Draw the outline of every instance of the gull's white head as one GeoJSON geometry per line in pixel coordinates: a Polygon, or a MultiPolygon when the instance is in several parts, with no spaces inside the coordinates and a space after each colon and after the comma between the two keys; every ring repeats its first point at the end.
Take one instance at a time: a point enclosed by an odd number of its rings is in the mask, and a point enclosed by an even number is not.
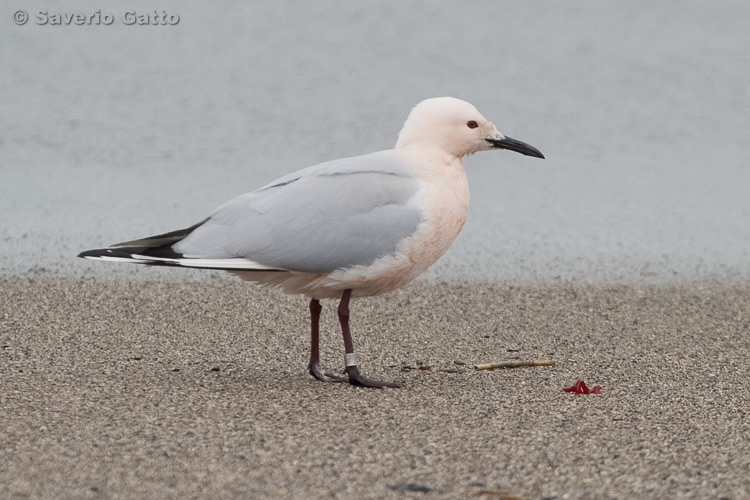
{"type": "Polygon", "coordinates": [[[465,101],[450,97],[440,97],[423,100],[413,108],[401,130],[395,147],[399,149],[437,149],[441,152],[457,158],[480,151],[494,149],[509,149],[526,155],[544,158],[541,152],[532,146],[505,136],[471,104],[465,101]]]}

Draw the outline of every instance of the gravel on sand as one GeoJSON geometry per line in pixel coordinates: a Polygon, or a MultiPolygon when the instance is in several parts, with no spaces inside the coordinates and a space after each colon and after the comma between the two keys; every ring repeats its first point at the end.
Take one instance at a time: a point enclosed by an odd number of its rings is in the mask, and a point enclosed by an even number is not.
{"type": "MultiPolygon", "coordinates": [[[[750,286],[715,283],[616,287],[581,285],[523,286],[476,284],[419,283],[383,297],[353,300],[351,310],[353,336],[362,371],[372,377],[402,383],[404,388],[377,390],[317,382],[306,373],[309,342],[307,301],[217,275],[201,281],[134,281],[44,276],[0,278],[0,498],[182,498],[419,498],[628,499],[705,498],[737,500],[750,497],[750,286]],[[553,358],[557,366],[476,372],[474,363],[553,358]],[[580,379],[603,390],[597,395],[578,395],[560,392],[580,379]]],[[[333,301],[323,302],[322,359],[328,369],[343,367],[343,349],[333,301]]]]}

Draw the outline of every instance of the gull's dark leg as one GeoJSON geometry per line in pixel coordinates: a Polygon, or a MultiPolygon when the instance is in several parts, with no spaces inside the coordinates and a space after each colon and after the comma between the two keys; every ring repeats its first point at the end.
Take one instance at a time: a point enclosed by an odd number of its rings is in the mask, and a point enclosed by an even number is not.
{"type": "Polygon", "coordinates": [[[310,303],[311,325],[311,350],[310,361],[308,365],[308,370],[310,374],[318,380],[330,382],[346,382],[348,378],[334,376],[328,373],[324,373],[320,365],[319,354],[319,325],[320,315],[322,307],[317,299],[311,299],[310,303]]]}
{"type": "Polygon", "coordinates": [[[389,387],[399,387],[398,384],[375,381],[360,374],[356,362],[349,325],[349,310],[348,305],[351,297],[352,289],[348,289],[343,292],[341,301],[338,308],[338,312],[339,320],[341,324],[345,348],[345,356],[346,372],[350,383],[357,386],[378,388],[389,387]]]}

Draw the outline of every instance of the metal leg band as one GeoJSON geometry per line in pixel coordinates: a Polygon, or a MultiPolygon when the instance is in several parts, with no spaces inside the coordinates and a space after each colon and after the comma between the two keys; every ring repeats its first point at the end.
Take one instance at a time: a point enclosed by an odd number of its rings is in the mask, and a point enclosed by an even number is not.
{"type": "Polygon", "coordinates": [[[346,353],[345,356],[345,366],[348,367],[353,366],[357,366],[356,358],[354,353],[346,353]]]}

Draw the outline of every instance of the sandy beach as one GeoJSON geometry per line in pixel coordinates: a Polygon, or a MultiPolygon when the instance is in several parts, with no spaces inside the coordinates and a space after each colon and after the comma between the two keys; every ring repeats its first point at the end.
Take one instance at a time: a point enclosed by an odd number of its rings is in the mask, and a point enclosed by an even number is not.
{"type": "MultiPolygon", "coordinates": [[[[500,498],[549,499],[747,498],[750,493],[749,403],[750,287],[710,283],[641,287],[564,285],[517,287],[502,285],[418,283],[384,297],[356,300],[352,306],[353,335],[362,370],[371,376],[404,384],[400,389],[370,390],[314,381],[305,371],[309,345],[306,301],[216,275],[202,281],[134,281],[41,276],[5,277],[0,284],[0,498],[500,498]],[[557,360],[557,366],[478,372],[474,363],[539,358],[557,360]],[[560,392],[580,379],[603,388],[599,395],[577,395],[560,392]]],[[[331,301],[323,309],[323,363],[332,369],[342,364],[341,341],[331,301]]]]}

